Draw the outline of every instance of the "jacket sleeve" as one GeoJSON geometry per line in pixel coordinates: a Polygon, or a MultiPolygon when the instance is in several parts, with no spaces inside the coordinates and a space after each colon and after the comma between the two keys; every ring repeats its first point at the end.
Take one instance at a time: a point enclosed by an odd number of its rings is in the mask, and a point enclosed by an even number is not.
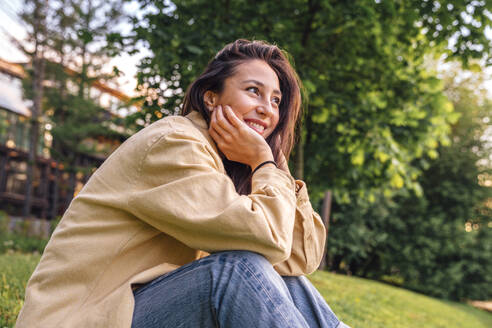
{"type": "Polygon", "coordinates": [[[300,180],[296,180],[296,184],[300,186],[297,196],[295,222],[293,236],[293,241],[291,255],[288,259],[274,266],[275,270],[281,275],[286,276],[296,276],[313,273],[319,267],[324,251],[326,239],[326,229],[319,215],[314,211],[310,202],[306,186],[304,182],[300,180]]]}
{"type": "Polygon", "coordinates": [[[274,167],[263,167],[257,170],[252,178],[252,193],[246,196],[238,194],[231,179],[220,170],[222,162],[218,154],[201,138],[188,131],[175,130],[162,136],[153,142],[140,162],[137,177],[128,200],[128,210],[135,216],[192,248],[210,252],[228,250],[249,250],[263,255],[273,264],[285,261],[290,256],[296,209],[295,180],[288,174],[274,167]]]}

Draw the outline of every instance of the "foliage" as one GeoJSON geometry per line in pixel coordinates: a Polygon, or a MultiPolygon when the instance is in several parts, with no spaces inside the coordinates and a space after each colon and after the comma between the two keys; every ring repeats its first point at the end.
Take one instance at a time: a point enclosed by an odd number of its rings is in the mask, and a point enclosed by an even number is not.
{"type": "MultiPolygon", "coordinates": [[[[452,328],[457,327],[484,328],[492,325],[492,314],[475,309],[468,305],[437,300],[418,294],[364,279],[339,275],[318,271],[308,277],[337,315],[343,321],[353,327],[376,328],[383,327],[406,328],[418,326],[423,327],[445,327],[452,328]]],[[[39,260],[39,255],[33,255],[13,253],[13,254],[0,255],[0,327],[12,327],[23,303],[25,285],[29,277],[39,260]]]]}
{"type": "MultiPolygon", "coordinates": [[[[115,129],[116,116],[99,104],[98,95],[93,92],[94,83],[109,82],[120,74],[116,67],[109,73],[104,71],[104,66],[108,64],[109,60],[119,52],[118,47],[121,38],[115,38],[115,29],[123,17],[122,1],[112,0],[108,1],[96,0],[62,0],[55,2],[41,2],[46,16],[46,28],[35,32],[46,41],[43,56],[46,71],[44,81],[44,94],[42,106],[43,122],[51,125],[52,144],[50,149],[52,157],[63,164],[66,171],[70,173],[69,192],[71,196],[75,187],[75,172],[90,174],[92,168],[81,160],[84,155],[94,155],[102,153],[92,141],[96,138],[106,138],[119,141],[125,138],[125,134],[115,129]]],[[[23,80],[25,98],[33,100],[35,87],[35,66],[27,68],[27,78],[23,80]]],[[[29,29],[33,24],[29,19],[29,14],[21,16],[29,29]]],[[[33,0],[25,0],[27,4],[33,0]]]]}
{"type": "Polygon", "coordinates": [[[40,237],[32,236],[24,235],[26,234],[0,232],[0,254],[3,254],[7,252],[12,251],[24,253],[33,253],[42,254],[49,240],[40,237]]]}
{"type": "Polygon", "coordinates": [[[103,65],[107,64],[115,52],[108,38],[123,15],[120,1],[92,1],[65,1],[62,6],[56,9],[56,19],[55,23],[59,28],[59,32],[54,39],[56,41],[51,49],[55,54],[56,61],[50,63],[48,67],[48,73],[54,87],[49,89],[45,101],[45,111],[49,112],[50,120],[54,126],[52,132],[54,139],[53,155],[64,162],[70,170],[81,164],[76,162],[80,153],[96,153],[94,147],[88,147],[84,141],[88,139],[102,136],[117,137],[118,133],[110,129],[107,123],[111,120],[112,115],[98,104],[96,99],[91,93],[91,87],[94,82],[109,81],[118,75],[119,71],[114,68],[112,73],[103,73],[103,65]]]}
{"type": "Polygon", "coordinates": [[[25,217],[29,216],[31,212],[33,191],[33,186],[34,168],[36,160],[39,137],[41,109],[44,86],[43,82],[45,70],[45,54],[48,41],[49,43],[50,32],[47,26],[47,8],[46,4],[39,0],[25,0],[23,10],[20,15],[23,21],[28,27],[26,41],[32,45],[33,50],[29,51],[23,46],[19,46],[30,59],[31,63],[32,86],[31,91],[32,95],[31,99],[32,103],[30,110],[29,145],[27,161],[26,179],[22,214],[25,217]]]}
{"type": "Polygon", "coordinates": [[[452,143],[449,147],[438,149],[440,155],[439,159],[431,163],[420,180],[424,191],[424,198],[405,197],[399,198],[400,206],[395,214],[405,222],[406,228],[395,235],[395,241],[403,245],[401,256],[394,264],[399,267],[408,287],[441,297],[460,299],[465,298],[488,299],[492,298],[492,292],[489,287],[492,283],[492,208],[489,202],[492,198],[492,187],[479,182],[480,175],[489,181],[492,174],[492,166],[488,161],[492,155],[492,148],[486,134],[491,132],[492,124],[489,120],[492,115],[492,101],[479,94],[487,92],[477,82],[467,79],[457,84],[448,80],[447,91],[455,104],[456,111],[462,114],[459,122],[453,126],[452,143]],[[410,238],[408,231],[412,231],[412,235],[419,236],[410,238]]]}
{"type": "MultiPolygon", "coordinates": [[[[0,254],[13,251],[17,252],[42,254],[48,241],[47,239],[36,236],[30,236],[28,232],[29,227],[25,225],[18,227],[15,231],[11,231],[9,228],[10,219],[4,212],[0,211],[0,254]]],[[[21,223],[25,224],[30,222],[26,220],[21,223]]]]}
{"type": "Polygon", "coordinates": [[[300,141],[295,152],[294,175],[307,181],[312,202],[318,205],[325,190],[332,190],[334,197],[327,249],[332,269],[387,280],[440,297],[486,297],[486,273],[490,271],[489,230],[485,228],[478,233],[464,233],[465,222],[490,215],[487,209],[479,209],[485,197],[476,179],[478,172],[475,162],[481,154],[473,152],[474,145],[458,145],[453,138],[468,136],[457,130],[469,118],[485,117],[471,110],[472,102],[453,98],[435,70],[427,63],[438,58],[458,61],[474,71],[481,70],[477,60],[491,65],[491,44],[483,32],[491,21],[490,2],[465,0],[447,1],[349,1],[299,0],[282,2],[260,1],[253,6],[245,1],[170,1],[139,0],[144,15],[133,18],[136,43],[141,40],[153,53],[141,61],[138,74],[139,90],[144,91],[145,107],[129,119],[130,123],[142,127],[163,116],[178,112],[185,89],[215,53],[227,43],[241,37],[275,42],[291,54],[305,87],[307,96],[300,141]]]}
{"type": "Polygon", "coordinates": [[[3,233],[8,231],[9,219],[8,215],[4,211],[0,211],[0,233],[3,233]]]}
{"type": "Polygon", "coordinates": [[[492,253],[491,249],[492,231],[491,210],[492,189],[489,184],[492,170],[490,163],[492,148],[487,136],[491,130],[492,102],[486,98],[483,83],[478,77],[483,75],[466,73],[472,77],[466,79],[456,74],[456,69],[450,69],[451,74],[445,78],[447,95],[453,100],[456,111],[461,115],[459,121],[453,126],[450,146],[438,148],[439,157],[433,160],[429,158],[418,161],[424,173],[418,179],[423,191],[422,198],[402,190],[394,199],[379,197],[373,204],[357,199],[350,205],[342,204],[335,208],[328,244],[332,269],[379,279],[384,276],[409,288],[435,296],[456,299],[488,299],[492,297],[491,291],[492,253]]]}
{"type": "MultiPolygon", "coordinates": [[[[52,125],[53,145],[51,153],[54,158],[64,163],[69,172],[81,171],[84,167],[80,160],[80,154],[96,154],[100,153],[95,144],[87,141],[102,137],[118,140],[122,138],[121,134],[111,128],[108,124],[112,119],[111,114],[104,108],[88,97],[61,91],[63,87],[59,88],[50,88],[46,90],[45,110],[49,115],[49,121],[52,125]]],[[[60,80],[66,83],[71,79],[67,78],[60,80]]],[[[62,69],[59,65],[57,69],[62,69]]]]}
{"type": "Polygon", "coordinates": [[[262,1],[253,6],[245,1],[167,1],[140,0],[141,8],[146,14],[134,18],[136,41],[141,41],[152,50],[152,55],[142,60],[138,74],[139,88],[145,92],[145,108],[130,118],[131,122],[142,126],[178,110],[184,90],[211,58],[224,44],[241,37],[267,40],[278,44],[289,52],[295,60],[295,66],[305,86],[309,100],[305,113],[301,139],[296,152],[296,177],[305,179],[310,187],[312,198],[317,201],[326,189],[332,189],[337,202],[348,202],[353,191],[359,197],[371,199],[381,191],[388,195],[402,187],[420,192],[417,180],[420,170],[415,161],[426,156],[436,157],[439,144],[448,144],[449,124],[456,122],[457,117],[442,91],[442,85],[433,73],[427,71],[423,64],[425,54],[443,53],[467,63],[469,58],[489,56],[490,43],[483,34],[485,26],[491,19],[483,13],[487,5],[476,1],[456,1],[446,6],[440,6],[438,2],[386,1],[330,1],[302,0],[278,2],[262,1]],[[457,42],[454,50],[446,50],[445,46],[450,35],[455,35],[457,42]]]}

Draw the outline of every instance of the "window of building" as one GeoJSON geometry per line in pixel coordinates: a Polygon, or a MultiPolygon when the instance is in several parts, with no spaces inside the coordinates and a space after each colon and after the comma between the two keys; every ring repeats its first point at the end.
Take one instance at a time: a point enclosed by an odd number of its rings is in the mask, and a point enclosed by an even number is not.
{"type": "Polygon", "coordinates": [[[27,176],[26,172],[27,170],[27,165],[25,161],[21,161],[11,160],[9,164],[9,167],[7,175],[6,191],[10,193],[18,194],[23,195],[25,192],[25,187],[27,176]]]}

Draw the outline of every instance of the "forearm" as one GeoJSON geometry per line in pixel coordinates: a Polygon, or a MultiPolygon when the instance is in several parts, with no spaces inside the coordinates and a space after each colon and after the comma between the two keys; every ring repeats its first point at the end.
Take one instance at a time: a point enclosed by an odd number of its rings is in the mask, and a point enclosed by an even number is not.
{"type": "Polygon", "coordinates": [[[319,215],[313,210],[310,202],[305,184],[300,180],[296,180],[296,185],[300,188],[296,194],[297,201],[295,223],[293,233],[293,241],[292,245],[291,256],[285,261],[276,265],[275,268],[280,275],[297,276],[311,273],[317,269],[323,255],[326,238],[326,230],[319,215]]]}

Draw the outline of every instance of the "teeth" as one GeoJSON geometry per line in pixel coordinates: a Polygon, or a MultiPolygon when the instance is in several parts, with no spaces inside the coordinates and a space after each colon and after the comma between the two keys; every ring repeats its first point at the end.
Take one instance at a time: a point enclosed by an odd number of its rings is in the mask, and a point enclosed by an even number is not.
{"type": "Polygon", "coordinates": [[[262,125],[252,122],[247,122],[247,124],[251,126],[252,127],[253,127],[257,130],[261,132],[263,132],[264,128],[262,125]]]}

